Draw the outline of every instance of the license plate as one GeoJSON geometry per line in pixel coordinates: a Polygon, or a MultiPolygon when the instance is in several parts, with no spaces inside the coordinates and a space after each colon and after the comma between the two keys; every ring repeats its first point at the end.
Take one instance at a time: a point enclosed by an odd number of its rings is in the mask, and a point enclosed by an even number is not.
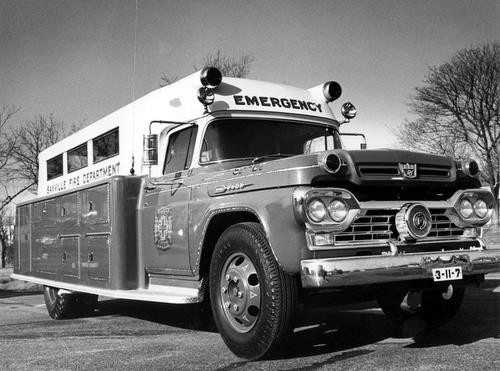
{"type": "Polygon", "coordinates": [[[436,268],[432,269],[433,279],[436,283],[438,281],[459,280],[463,278],[462,273],[462,268],[460,267],[451,267],[447,268],[436,268]]]}

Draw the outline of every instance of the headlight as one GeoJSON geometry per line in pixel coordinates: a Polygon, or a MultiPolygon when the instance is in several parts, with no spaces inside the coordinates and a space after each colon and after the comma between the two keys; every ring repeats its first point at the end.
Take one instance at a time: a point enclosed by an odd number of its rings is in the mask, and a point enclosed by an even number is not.
{"type": "Polygon", "coordinates": [[[483,218],[487,215],[488,211],[488,208],[484,200],[480,199],[478,199],[474,204],[473,206],[475,214],[480,218],[482,219],[483,218]]]}
{"type": "Polygon", "coordinates": [[[326,208],[323,202],[318,199],[314,199],[309,202],[307,206],[307,210],[306,210],[309,218],[314,222],[318,223],[324,220],[325,216],[326,216],[327,212],[326,208]]]}
{"type": "Polygon", "coordinates": [[[459,207],[459,211],[462,217],[466,219],[470,218],[472,216],[473,212],[473,208],[471,202],[467,199],[463,199],[460,203],[459,207]]]}
{"type": "Polygon", "coordinates": [[[346,217],[348,212],[348,208],[344,202],[338,199],[335,199],[330,203],[328,207],[328,211],[330,216],[335,222],[339,222],[343,221],[346,217]]]}

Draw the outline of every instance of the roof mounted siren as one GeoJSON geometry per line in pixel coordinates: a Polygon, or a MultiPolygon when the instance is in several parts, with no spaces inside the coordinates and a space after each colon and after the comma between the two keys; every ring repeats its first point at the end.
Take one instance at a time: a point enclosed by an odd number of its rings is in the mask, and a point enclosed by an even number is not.
{"type": "Polygon", "coordinates": [[[330,81],[323,84],[323,94],[325,98],[326,102],[330,103],[336,100],[340,97],[342,93],[342,89],[339,83],[334,81],[330,81]]]}
{"type": "Polygon", "coordinates": [[[222,73],[217,68],[213,67],[205,67],[200,74],[200,81],[203,86],[198,89],[197,96],[199,101],[204,105],[206,114],[208,111],[208,106],[214,102],[215,97],[213,91],[216,88],[221,84],[222,80],[222,73]]]}

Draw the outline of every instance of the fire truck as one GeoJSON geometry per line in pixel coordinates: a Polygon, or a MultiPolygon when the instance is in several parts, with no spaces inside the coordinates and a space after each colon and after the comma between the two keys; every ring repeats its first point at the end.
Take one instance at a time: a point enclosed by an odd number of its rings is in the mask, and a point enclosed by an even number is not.
{"type": "Polygon", "coordinates": [[[223,340],[236,355],[250,360],[266,357],[283,347],[293,328],[297,308],[309,305],[333,305],[339,302],[375,299],[397,329],[415,317],[432,329],[449,321],[463,302],[466,284],[479,284],[487,273],[500,271],[500,250],[488,249],[482,239],[481,227],[490,219],[494,205],[492,193],[480,188],[478,163],[474,160],[460,161],[437,155],[385,149],[367,150],[365,142],[352,151],[344,148],[340,127],[356,116],[356,108],[349,101],[340,107],[343,119],[336,119],[332,107],[341,95],[341,85],[332,81],[307,89],[247,79],[225,77],[213,66],[150,93],[44,150],[39,157],[39,198],[17,205],[14,278],[44,285],[44,299],[51,318],[60,319],[93,313],[99,296],[179,304],[208,303],[223,340]]]}

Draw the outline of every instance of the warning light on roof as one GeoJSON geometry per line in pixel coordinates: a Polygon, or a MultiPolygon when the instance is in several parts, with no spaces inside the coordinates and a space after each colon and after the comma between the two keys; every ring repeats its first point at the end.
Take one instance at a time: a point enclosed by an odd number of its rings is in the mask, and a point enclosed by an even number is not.
{"type": "Polygon", "coordinates": [[[342,88],[341,88],[340,84],[334,81],[328,81],[330,82],[326,82],[323,86],[323,94],[327,102],[331,102],[337,99],[341,96],[342,92],[342,88]]]}
{"type": "Polygon", "coordinates": [[[222,73],[217,68],[213,67],[206,67],[201,71],[200,76],[200,80],[203,86],[210,89],[213,89],[220,85],[222,81],[222,73]]]}

